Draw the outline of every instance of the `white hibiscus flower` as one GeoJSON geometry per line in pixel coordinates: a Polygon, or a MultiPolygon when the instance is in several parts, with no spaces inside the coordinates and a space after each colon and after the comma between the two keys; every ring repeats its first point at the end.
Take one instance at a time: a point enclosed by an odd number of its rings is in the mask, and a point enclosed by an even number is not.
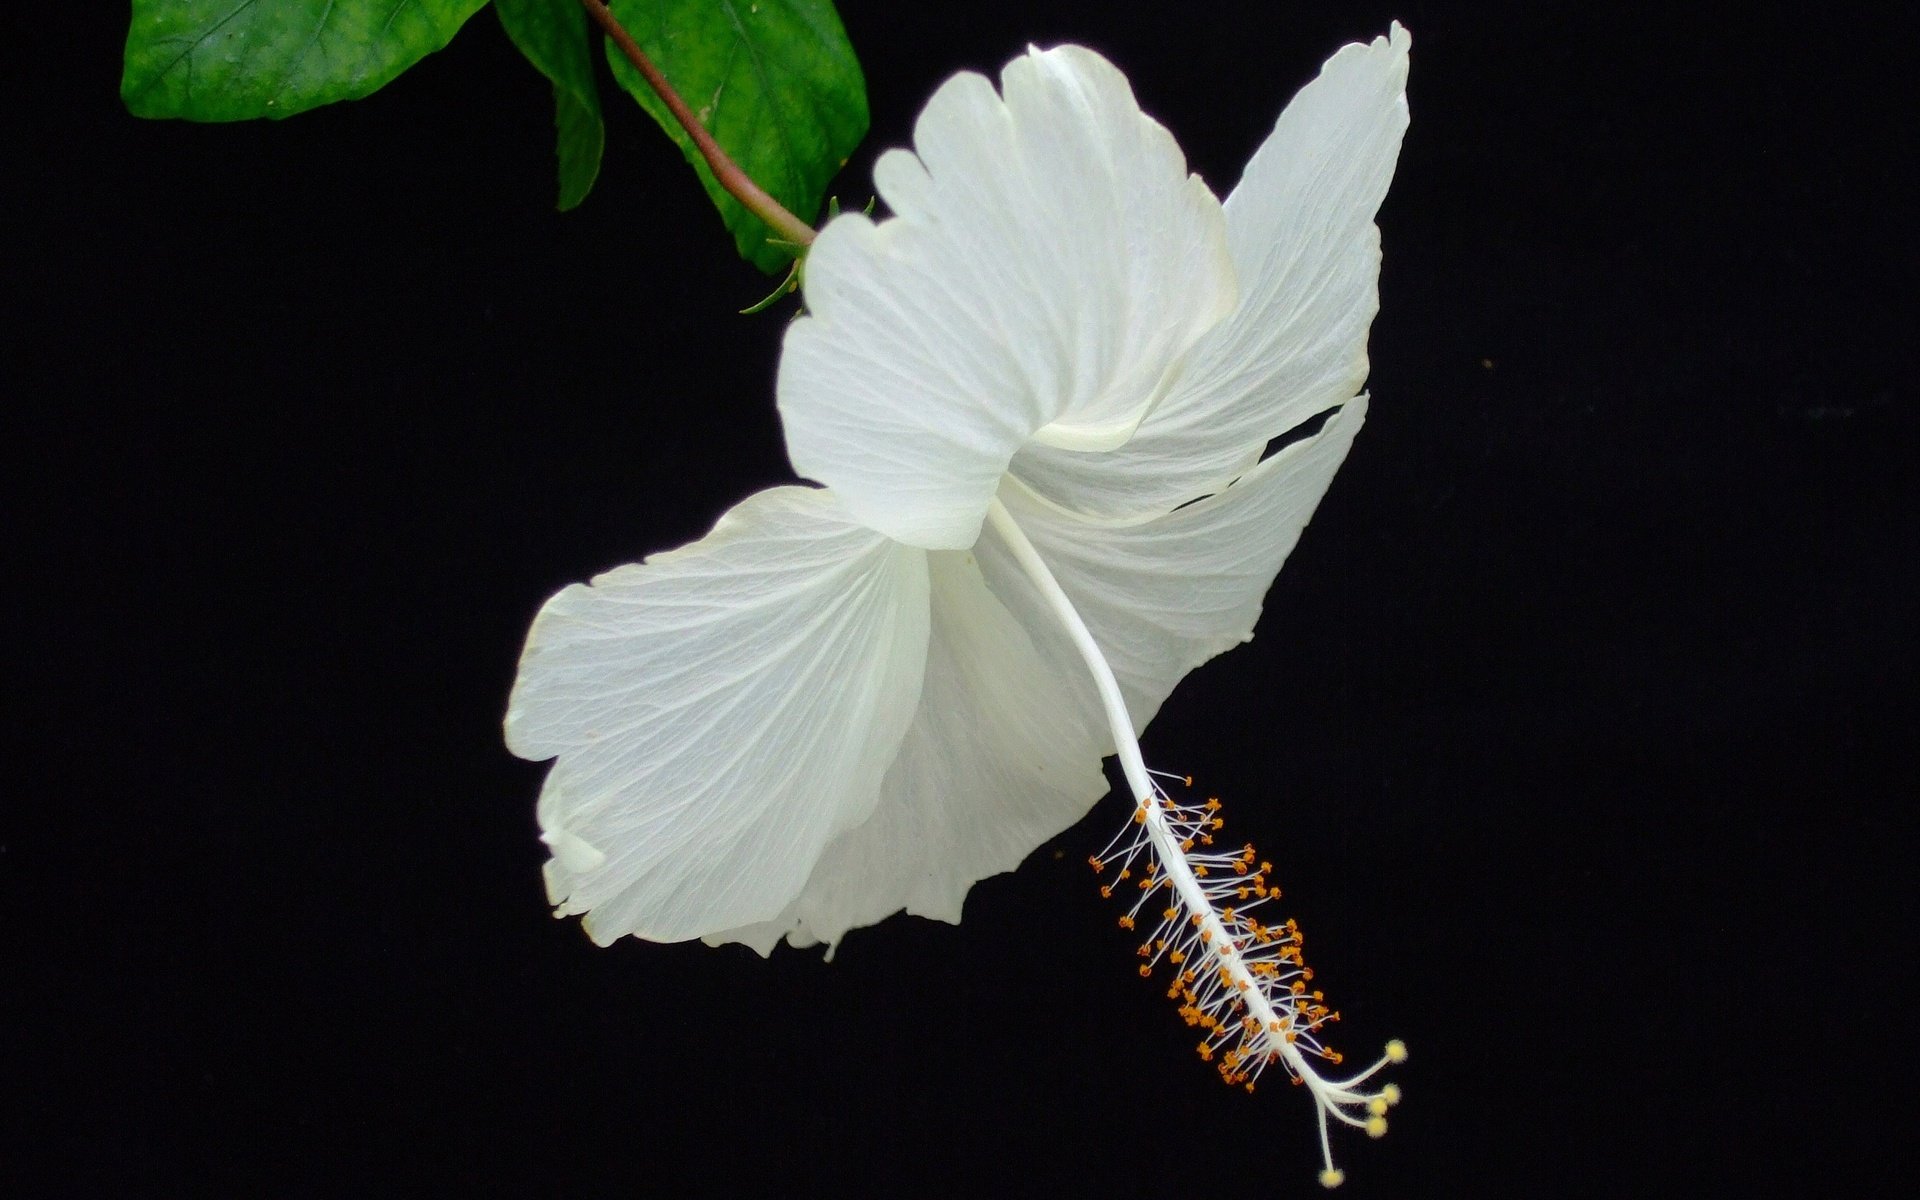
{"type": "Polygon", "coordinates": [[[939,88],[916,124],[913,151],[888,151],[874,169],[889,219],[842,215],[822,230],[805,263],[806,314],[788,328],[777,396],[795,470],[825,487],[778,487],[745,499],[698,542],[562,590],[533,622],[505,725],[515,754],[554,761],[538,805],[550,899],[602,944],[627,934],[655,940],[827,943],[899,911],[958,922],[966,892],[1077,820],[1107,790],[1100,759],[1117,753],[1135,801],[1136,833],[1097,863],[1133,879],[1162,930],[1143,947],[1142,973],[1170,960],[1175,995],[1229,1082],[1246,1083],[1273,1060],[1307,1081],[1326,1116],[1381,1131],[1394,1092],[1324,1080],[1307,1061],[1325,1019],[1287,926],[1265,926],[1247,912],[1268,887],[1250,852],[1209,853],[1210,809],[1174,803],[1145,766],[1136,738],[1187,671],[1250,637],[1265,595],[1364,421],[1367,331],[1377,305],[1379,238],[1374,223],[1405,131],[1408,34],[1396,24],[1388,37],[1343,48],[1292,102],[1224,205],[1188,170],[1173,138],[1141,111],[1118,69],[1079,46],[1029,52],[991,81],[962,73],[939,88]],[[1320,429],[1263,458],[1267,443],[1324,414],[1320,429]]]}

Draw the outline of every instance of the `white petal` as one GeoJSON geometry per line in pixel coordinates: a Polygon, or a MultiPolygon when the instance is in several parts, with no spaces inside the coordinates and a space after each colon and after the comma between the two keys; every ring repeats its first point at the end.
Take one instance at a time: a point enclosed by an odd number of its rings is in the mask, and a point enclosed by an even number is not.
{"type": "Polygon", "coordinates": [[[1230,310],[1235,297],[1222,210],[1164,129],[1140,112],[1123,75],[1092,51],[1070,46],[1017,58],[1003,73],[1004,100],[979,74],[959,74],[937,90],[915,127],[916,155],[890,151],[875,167],[876,186],[897,216],[878,223],[852,213],[832,221],[812,246],[805,266],[807,314],[788,327],[777,390],[791,461],[801,474],[829,484],[858,519],[899,540],[927,548],[963,549],[974,542],[988,503],[1015,450],[1030,438],[1089,449],[1119,445],[1158,399],[1192,342],[1230,310]]]}
{"type": "Polygon", "coordinates": [[[1099,761],[1113,749],[1088,674],[1070,647],[1060,646],[1072,661],[1047,657],[987,588],[970,553],[937,552],[928,556],[932,587],[932,623],[925,682],[919,709],[884,784],[881,802],[867,822],[841,835],[828,847],[802,894],[778,920],[728,932],[709,941],[742,941],[765,955],[783,933],[795,944],[838,943],[848,929],[873,924],[898,911],[958,923],[964,898],[976,880],[1013,869],[1042,842],[1069,826],[1109,789],[1099,761]]]}
{"type": "MultiPolygon", "coordinates": [[[[792,944],[837,943],[848,929],[873,924],[900,910],[956,923],[972,882],[1015,867],[1035,847],[1076,820],[1108,789],[1097,763],[1114,748],[1085,667],[1063,630],[996,535],[987,534],[971,554],[939,551],[928,556],[934,614],[921,704],[870,820],[834,839],[800,896],[777,918],[712,935],[711,942],[739,941],[766,955],[784,934],[792,944]]],[[[1283,449],[1217,495],[1155,518],[1129,520],[1095,519],[1065,511],[1009,480],[1000,495],[1081,613],[1121,683],[1137,731],[1143,730],[1178,681],[1197,664],[1250,638],[1266,589],[1297,541],[1365,419],[1364,395],[1335,412],[1317,434],[1283,449]]]]}
{"type": "Polygon", "coordinates": [[[586,912],[588,932],[603,944],[625,934],[676,941],[775,917],[798,892],[830,839],[868,818],[917,702],[926,652],[928,609],[925,555],[854,524],[824,491],[785,486],[756,494],[729,511],[704,540],[564,589],[546,603],[530,631],[505,723],[509,748],[528,759],[555,758],[539,801],[538,819],[553,856],[545,867],[550,896],[563,914],[586,912]]]}
{"type": "Polygon", "coordinates": [[[1215,488],[1253,463],[1268,440],[1357,393],[1368,374],[1367,335],[1378,305],[1379,233],[1372,221],[1392,177],[1408,115],[1405,93],[1410,37],[1397,23],[1388,37],[1342,48],[1288,106],[1226,203],[1229,238],[1241,290],[1240,307],[1196,344],[1180,379],[1125,446],[1112,453],[1072,454],[1042,446],[1026,448],[1015,460],[1014,472],[1043,494],[1080,511],[1114,516],[1163,511],[1215,488]]]}
{"type": "MultiPolygon", "coordinates": [[[[1268,587],[1296,543],[1365,419],[1364,395],[1339,408],[1317,434],[1285,447],[1219,493],[1160,516],[1127,520],[1091,518],[1062,509],[1010,480],[1000,497],[1057,578],[1099,644],[1122,687],[1137,732],[1143,729],[1184,674],[1221,652],[1250,639],[1268,587]]],[[[997,539],[987,538],[978,551],[989,583],[1031,629],[1049,629],[1042,605],[997,539]]]]}

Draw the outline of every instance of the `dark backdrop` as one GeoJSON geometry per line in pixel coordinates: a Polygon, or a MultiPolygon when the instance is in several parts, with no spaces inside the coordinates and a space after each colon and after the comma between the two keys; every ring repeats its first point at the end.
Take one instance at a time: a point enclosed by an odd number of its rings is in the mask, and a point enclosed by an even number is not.
{"type": "MultiPolygon", "coordinates": [[[[627,942],[603,951],[545,913],[531,806],[543,769],[507,756],[497,730],[527,620],[564,583],[694,537],[748,490],[789,478],[770,399],[781,316],[735,316],[766,284],[737,260],[676,152],[611,90],[607,168],[582,211],[553,214],[548,93],[486,14],[384,93],[281,123],[211,127],[133,121],[115,98],[124,8],[37,35],[8,120],[10,682],[18,740],[0,822],[0,997],[7,1005],[0,1189],[11,1195],[208,1195],[973,1194],[1317,1193],[1310,1105],[1284,1086],[1249,1097],[1221,1089],[1095,897],[1083,860],[1125,815],[1112,799],[1015,873],[977,886],[959,928],[902,918],[850,936],[839,957],[627,942]]],[[[1597,5],[975,3],[930,7],[848,0],[842,13],[869,74],[875,128],[838,187],[861,202],[876,149],[904,142],[923,98],[954,68],[996,69],[1029,42],[1083,41],[1109,54],[1222,192],[1287,99],[1339,45],[1404,20],[1415,36],[1411,130],[1387,206],[1369,425],[1270,599],[1258,640],[1189,677],[1148,735],[1154,762],[1195,772],[1278,867],[1353,1058],[1398,1035],[1413,1048],[1389,1138],[1339,1137],[1351,1195],[1798,1194],[1913,1175],[1902,1101],[1908,1009],[1890,990],[1913,946],[1905,693],[1914,673],[1913,462],[1911,104],[1889,34],[1816,5],[1725,20],[1597,5]]]]}

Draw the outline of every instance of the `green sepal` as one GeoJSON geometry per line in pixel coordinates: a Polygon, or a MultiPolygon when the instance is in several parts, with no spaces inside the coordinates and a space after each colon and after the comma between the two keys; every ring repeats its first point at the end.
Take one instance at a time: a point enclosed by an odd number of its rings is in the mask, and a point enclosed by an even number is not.
{"type": "Polygon", "coordinates": [[[791,264],[787,274],[775,290],[763,299],[745,308],[738,310],[741,315],[756,315],[767,310],[783,298],[798,291],[801,285],[803,259],[796,258],[791,264]]]}

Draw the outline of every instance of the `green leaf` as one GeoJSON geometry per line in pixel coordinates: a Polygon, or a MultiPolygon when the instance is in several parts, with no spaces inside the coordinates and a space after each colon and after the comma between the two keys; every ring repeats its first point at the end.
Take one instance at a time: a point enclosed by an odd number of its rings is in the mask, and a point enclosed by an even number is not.
{"type": "MultiPolygon", "coordinates": [[[[863,75],[830,0],[613,0],[613,12],[726,152],[764,189],[804,221],[816,218],[826,186],[867,131],[868,113],[863,75]]],[[[609,39],[606,50],[616,78],[679,144],[732,232],[741,255],[768,272],[783,269],[792,255],[766,242],[773,232],[719,186],[691,141],[634,68],[609,39]]]]}
{"type": "Polygon", "coordinates": [[[590,191],[598,172],[604,147],[604,127],[592,65],[587,16],[576,0],[495,0],[494,8],[506,32],[530,63],[553,83],[559,178],[559,210],[568,210],[578,205],[590,191]]]}
{"type": "Polygon", "coordinates": [[[361,98],[378,89],[428,53],[440,49],[486,0],[132,0],[132,18],[126,46],[121,91],[126,106],[137,116],[216,121],[285,116],[339,100],[361,98]]]}

